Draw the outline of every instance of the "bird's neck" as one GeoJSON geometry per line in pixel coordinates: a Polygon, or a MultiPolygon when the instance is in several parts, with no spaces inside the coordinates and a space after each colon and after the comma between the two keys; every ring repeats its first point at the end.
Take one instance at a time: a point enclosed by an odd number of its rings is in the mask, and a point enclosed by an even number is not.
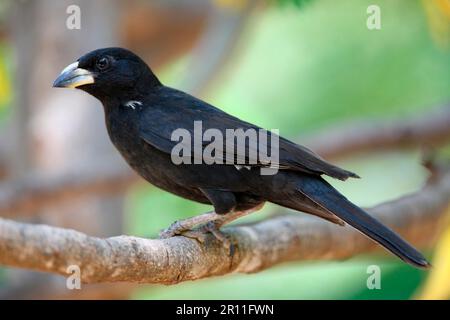
{"type": "Polygon", "coordinates": [[[107,90],[97,87],[86,87],[84,90],[94,96],[102,102],[106,109],[116,106],[125,105],[131,101],[143,101],[148,96],[159,90],[159,88],[163,85],[150,69],[147,69],[132,83],[125,86],[108,87],[107,90]]]}
{"type": "Polygon", "coordinates": [[[134,102],[138,103],[147,100],[147,97],[155,93],[162,85],[156,77],[157,76],[149,77],[142,78],[138,81],[134,87],[126,88],[120,88],[120,95],[108,94],[102,95],[99,99],[105,107],[105,111],[110,111],[106,109],[122,106],[128,106],[134,102]]]}

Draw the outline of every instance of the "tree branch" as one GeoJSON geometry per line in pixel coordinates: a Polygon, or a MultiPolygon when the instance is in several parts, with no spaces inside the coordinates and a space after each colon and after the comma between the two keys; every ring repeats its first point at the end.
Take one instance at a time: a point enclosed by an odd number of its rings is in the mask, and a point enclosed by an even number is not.
{"type": "Polygon", "coordinates": [[[0,184],[0,214],[4,217],[10,217],[25,213],[33,213],[46,206],[62,204],[82,197],[115,194],[121,193],[134,182],[138,180],[138,176],[134,174],[128,169],[116,165],[108,166],[103,165],[86,166],[81,169],[61,175],[50,177],[35,176],[31,175],[24,180],[12,183],[4,183],[0,184]]]}
{"type": "Polygon", "coordinates": [[[421,147],[437,147],[449,142],[450,138],[450,105],[445,106],[411,118],[403,118],[396,121],[387,122],[365,121],[342,124],[336,127],[321,131],[324,133],[313,136],[303,143],[308,146],[318,154],[327,159],[337,158],[359,152],[391,149],[421,147]]]}
{"type": "MultiPolygon", "coordinates": [[[[313,217],[298,214],[275,217],[252,225],[245,225],[225,228],[226,232],[235,246],[235,251],[233,256],[211,235],[203,245],[195,240],[181,236],[163,240],[155,240],[124,236],[103,239],[89,236],[76,231],[41,225],[31,225],[0,219],[0,264],[66,275],[68,265],[76,265],[80,267],[82,280],[88,283],[125,281],[129,282],[170,284],[236,272],[247,273],[257,272],[283,262],[295,260],[319,260],[342,259],[370,251],[377,246],[350,227],[340,227],[313,217]]],[[[449,205],[450,193],[450,171],[446,171],[433,179],[419,192],[369,209],[370,213],[400,233],[416,245],[426,245],[432,242],[441,219],[449,205]]]]}

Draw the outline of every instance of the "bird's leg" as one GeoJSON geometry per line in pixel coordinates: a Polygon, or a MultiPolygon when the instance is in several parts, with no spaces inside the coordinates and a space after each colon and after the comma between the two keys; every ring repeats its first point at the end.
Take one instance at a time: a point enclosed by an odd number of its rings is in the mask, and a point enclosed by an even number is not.
{"type": "MultiPolygon", "coordinates": [[[[224,247],[228,249],[231,256],[234,254],[234,246],[231,242],[226,236],[220,229],[223,226],[237,219],[252,213],[259,210],[264,206],[264,202],[259,205],[250,209],[246,210],[237,211],[233,211],[229,213],[220,215],[217,219],[212,220],[208,222],[204,225],[200,227],[198,231],[201,231],[204,235],[204,232],[208,232],[213,234],[215,238],[221,242],[224,247]]],[[[197,230],[191,232],[197,233],[197,230]]],[[[186,236],[190,236],[187,233],[186,236]]]]}
{"type": "Polygon", "coordinates": [[[214,235],[214,237],[223,243],[224,247],[228,248],[232,256],[234,249],[232,244],[226,236],[220,229],[223,225],[227,224],[237,219],[257,211],[263,207],[264,203],[261,204],[248,210],[234,211],[224,214],[218,214],[213,211],[186,219],[176,221],[171,226],[160,233],[160,238],[164,239],[172,237],[176,235],[182,235],[187,237],[194,238],[201,242],[205,242],[205,237],[208,232],[214,235]],[[201,226],[195,229],[193,228],[199,225],[201,226]]]}
{"type": "Polygon", "coordinates": [[[222,215],[217,219],[211,222],[214,223],[218,229],[224,225],[232,222],[233,221],[250,214],[259,210],[264,206],[264,202],[254,207],[247,210],[235,211],[222,215]]]}
{"type": "Polygon", "coordinates": [[[263,207],[264,203],[261,204],[251,209],[238,211],[234,211],[224,214],[218,214],[213,211],[209,212],[190,218],[174,222],[170,227],[160,233],[160,237],[164,239],[172,237],[176,235],[182,235],[189,238],[193,238],[201,242],[205,242],[207,233],[211,233],[214,237],[222,243],[224,247],[228,249],[232,256],[234,252],[234,246],[226,236],[220,229],[223,226],[235,220],[257,211],[263,207]],[[194,229],[195,226],[199,226],[198,228],[194,229]]]}
{"type": "Polygon", "coordinates": [[[200,215],[185,219],[179,220],[175,222],[166,229],[160,233],[160,238],[164,239],[167,238],[186,233],[187,231],[191,231],[195,226],[203,224],[207,224],[207,223],[221,218],[221,215],[217,214],[213,211],[211,211],[200,215]]]}

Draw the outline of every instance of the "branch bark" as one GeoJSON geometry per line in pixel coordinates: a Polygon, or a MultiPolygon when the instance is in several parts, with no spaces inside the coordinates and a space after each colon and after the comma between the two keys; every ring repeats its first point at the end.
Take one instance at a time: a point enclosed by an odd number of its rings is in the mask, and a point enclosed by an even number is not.
{"type": "MultiPolygon", "coordinates": [[[[319,260],[342,259],[373,250],[377,246],[350,227],[340,227],[313,217],[295,214],[275,217],[255,224],[230,227],[224,229],[235,246],[235,251],[233,255],[211,236],[203,245],[195,240],[181,236],[163,240],[155,240],[126,236],[121,236],[103,239],[89,236],[76,231],[41,225],[31,225],[0,219],[0,264],[66,275],[68,265],[78,265],[81,270],[82,281],[88,283],[125,281],[129,282],[174,284],[179,282],[238,272],[243,273],[257,272],[283,262],[295,260],[319,260]]],[[[430,181],[424,188],[416,193],[369,209],[370,213],[397,231],[414,244],[423,246],[431,244],[449,203],[450,195],[450,169],[430,181]]]]}

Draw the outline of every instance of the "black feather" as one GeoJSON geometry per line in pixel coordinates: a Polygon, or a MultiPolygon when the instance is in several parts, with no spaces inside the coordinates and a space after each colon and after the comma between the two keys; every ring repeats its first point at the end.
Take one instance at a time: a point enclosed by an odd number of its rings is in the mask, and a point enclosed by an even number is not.
{"type": "Polygon", "coordinates": [[[406,262],[415,266],[422,268],[427,268],[431,266],[426,259],[415,249],[408,243],[390,229],[382,224],[363,210],[352,203],[324,180],[306,176],[298,180],[298,187],[300,192],[321,206],[364,234],[369,237],[406,262]]]}

